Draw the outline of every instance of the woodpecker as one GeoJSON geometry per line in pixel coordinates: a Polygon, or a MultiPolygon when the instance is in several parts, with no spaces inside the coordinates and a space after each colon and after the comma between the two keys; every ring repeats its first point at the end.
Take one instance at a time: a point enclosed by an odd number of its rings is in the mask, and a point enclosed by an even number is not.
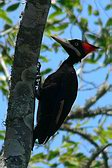
{"type": "Polygon", "coordinates": [[[65,50],[68,54],[69,56],[62,64],[57,71],[48,76],[44,82],[42,87],[40,87],[37,99],[39,99],[39,102],[37,114],[37,124],[33,132],[33,143],[32,147],[33,147],[36,139],[38,139],[38,143],[40,144],[44,144],[48,141],[50,137],[54,135],[55,133],[60,127],[64,121],[70,111],[73,104],[76,98],[77,94],[78,86],[78,82],[76,72],[73,66],[76,63],[81,62],[81,61],[85,56],[91,52],[95,51],[98,47],[92,45],[87,42],[76,39],[68,40],[64,40],[60,38],[55,36],[50,36],[60,44],[65,50]]]}

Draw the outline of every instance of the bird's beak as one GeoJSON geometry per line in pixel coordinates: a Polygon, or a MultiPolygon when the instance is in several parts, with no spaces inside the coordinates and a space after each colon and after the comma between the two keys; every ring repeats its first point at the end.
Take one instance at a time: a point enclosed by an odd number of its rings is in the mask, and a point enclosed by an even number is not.
{"type": "Polygon", "coordinates": [[[68,40],[66,40],[62,39],[56,36],[52,35],[51,37],[59,43],[65,48],[68,48],[74,50],[76,53],[76,51],[73,46],[73,44],[72,46],[68,40]]]}
{"type": "Polygon", "coordinates": [[[62,45],[67,46],[68,46],[69,42],[56,36],[52,35],[51,37],[56,41],[62,45]]]}
{"type": "Polygon", "coordinates": [[[98,47],[97,47],[88,43],[89,42],[82,42],[82,46],[86,55],[90,53],[91,52],[95,51],[96,50],[100,48],[98,47]]]}

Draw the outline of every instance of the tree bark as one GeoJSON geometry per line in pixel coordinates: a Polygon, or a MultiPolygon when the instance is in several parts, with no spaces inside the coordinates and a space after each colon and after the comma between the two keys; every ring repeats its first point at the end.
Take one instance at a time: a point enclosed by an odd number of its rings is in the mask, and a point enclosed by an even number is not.
{"type": "Polygon", "coordinates": [[[10,95],[9,99],[7,116],[6,123],[6,135],[5,139],[4,146],[1,158],[0,165],[1,168],[26,168],[28,164],[30,158],[32,143],[33,117],[34,119],[34,106],[35,102],[34,91],[34,86],[36,71],[36,66],[40,51],[41,42],[49,9],[51,4],[50,0],[27,0],[25,9],[22,20],[20,24],[20,28],[17,36],[17,40],[15,50],[14,61],[12,69],[11,78],[11,82],[10,95]]]}

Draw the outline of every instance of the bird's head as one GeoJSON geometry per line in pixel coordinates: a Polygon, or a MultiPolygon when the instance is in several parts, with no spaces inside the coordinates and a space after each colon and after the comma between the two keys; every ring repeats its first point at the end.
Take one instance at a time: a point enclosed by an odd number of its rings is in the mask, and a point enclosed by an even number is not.
{"type": "Polygon", "coordinates": [[[70,57],[75,60],[75,63],[80,62],[81,62],[82,59],[88,54],[95,51],[95,50],[99,48],[100,47],[97,47],[88,43],[89,42],[78,40],[79,39],[68,40],[64,40],[60,38],[55,36],[51,36],[52,38],[62,45],[62,46],[66,51],[70,57]]]}

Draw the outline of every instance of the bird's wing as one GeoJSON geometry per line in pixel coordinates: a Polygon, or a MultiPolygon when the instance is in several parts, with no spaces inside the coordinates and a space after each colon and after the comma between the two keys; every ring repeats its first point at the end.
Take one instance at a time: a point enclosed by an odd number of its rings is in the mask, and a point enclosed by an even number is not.
{"type": "MultiPolygon", "coordinates": [[[[60,72],[62,73],[58,72],[60,73],[54,73],[48,76],[43,85],[41,89],[40,90],[40,97],[44,98],[45,99],[50,100],[55,96],[57,96],[57,93],[60,92],[62,80],[64,73],[60,72]]],[[[56,97],[55,98],[56,100],[56,97]]]]}
{"type": "Polygon", "coordinates": [[[77,94],[77,77],[75,81],[74,78],[75,80],[74,75],[74,74],[69,73],[71,74],[67,75],[69,74],[64,74],[62,78],[61,77],[60,87],[60,91],[58,93],[57,100],[54,112],[53,120],[52,120],[50,128],[51,127],[52,129],[52,135],[58,130],[64,121],[70,111],[73,104],[76,98],[77,94]]]}

